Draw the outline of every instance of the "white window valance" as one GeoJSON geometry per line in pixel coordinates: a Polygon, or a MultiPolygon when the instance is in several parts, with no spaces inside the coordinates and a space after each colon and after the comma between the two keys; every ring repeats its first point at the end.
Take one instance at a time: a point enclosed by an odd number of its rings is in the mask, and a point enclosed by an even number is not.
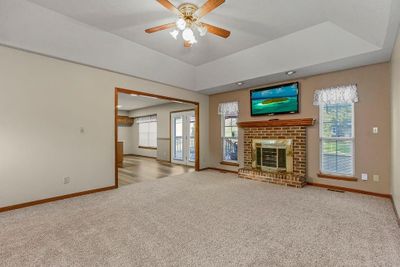
{"type": "Polygon", "coordinates": [[[135,119],[135,122],[141,124],[139,123],[144,123],[157,122],[157,115],[151,115],[149,116],[139,117],[135,119]]]}
{"type": "Polygon", "coordinates": [[[220,115],[237,116],[239,113],[239,107],[238,102],[227,102],[225,103],[220,103],[218,109],[218,114],[220,115]]]}
{"type": "Polygon", "coordinates": [[[314,91],[314,99],[313,104],[316,106],[327,104],[346,104],[355,103],[359,101],[358,96],[357,85],[348,85],[322,89],[314,91]]]}

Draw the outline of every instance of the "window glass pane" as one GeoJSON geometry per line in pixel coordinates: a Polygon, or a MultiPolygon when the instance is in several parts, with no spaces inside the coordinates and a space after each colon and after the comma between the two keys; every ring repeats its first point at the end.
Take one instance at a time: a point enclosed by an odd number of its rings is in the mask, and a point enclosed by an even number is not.
{"type": "Polygon", "coordinates": [[[232,128],[230,127],[225,127],[225,133],[224,137],[232,137],[232,128]]]}
{"type": "Polygon", "coordinates": [[[174,118],[175,124],[174,122],[175,128],[175,136],[182,137],[183,135],[183,122],[182,117],[177,117],[179,118],[174,118]]]}
{"type": "Polygon", "coordinates": [[[352,122],[353,118],[352,111],[352,104],[338,104],[334,105],[326,105],[322,107],[322,137],[332,138],[333,137],[340,137],[351,138],[353,137],[352,128],[352,122]]]}
{"type": "Polygon", "coordinates": [[[157,147],[157,122],[145,122],[139,124],[139,146],[150,147],[157,147]]]}
{"type": "Polygon", "coordinates": [[[322,166],[321,165],[322,172],[329,173],[334,173],[346,175],[350,176],[353,175],[353,141],[349,140],[322,140],[322,156],[321,160],[322,166]]]}
{"type": "Polygon", "coordinates": [[[223,160],[228,161],[237,161],[238,157],[237,159],[238,152],[237,149],[238,145],[238,141],[237,138],[223,138],[223,160]]]}
{"type": "Polygon", "coordinates": [[[226,161],[237,161],[238,155],[238,133],[237,120],[237,116],[225,116],[227,117],[223,117],[222,124],[223,122],[222,129],[222,138],[223,160],[226,161]]]}
{"type": "Polygon", "coordinates": [[[232,127],[232,136],[237,138],[238,136],[238,127],[232,127]]]}
{"type": "Polygon", "coordinates": [[[225,120],[225,124],[223,125],[228,126],[232,126],[232,119],[230,117],[226,117],[225,120]]]}

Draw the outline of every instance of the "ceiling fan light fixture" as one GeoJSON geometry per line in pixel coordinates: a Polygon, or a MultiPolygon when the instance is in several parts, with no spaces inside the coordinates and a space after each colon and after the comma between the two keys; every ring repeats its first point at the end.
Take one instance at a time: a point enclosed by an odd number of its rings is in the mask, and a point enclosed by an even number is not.
{"type": "Polygon", "coordinates": [[[189,41],[190,43],[190,41],[196,39],[194,38],[194,34],[193,31],[189,28],[187,28],[183,31],[182,36],[185,41],[189,41]]]}
{"type": "Polygon", "coordinates": [[[197,41],[194,35],[192,37],[188,42],[193,45],[194,44],[198,43],[197,42],[197,41]]]}
{"type": "Polygon", "coordinates": [[[203,26],[201,26],[197,27],[197,28],[201,37],[205,36],[206,35],[208,30],[207,29],[207,28],[203,26]]]}
{"type": "Polygon", "coordinates": [[[185,20],[183,18],[179,18],[176,23],[176,25],[178,29],[183,31],[184,30],[185,30],[187,24],[185,20]]]}
{"type": "Polygon", "coordinates": [[[171,31],[170,34],[176,41],[179,34],[179,31],[175,29],[176,30],[171,31]]]}

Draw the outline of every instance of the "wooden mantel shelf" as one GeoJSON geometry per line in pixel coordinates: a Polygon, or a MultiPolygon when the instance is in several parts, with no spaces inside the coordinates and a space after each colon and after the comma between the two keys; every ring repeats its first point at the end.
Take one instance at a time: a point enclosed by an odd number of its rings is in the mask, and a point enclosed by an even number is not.
{"type": "Polygon", "coordinates": [[[259,127],[276,127],[297,126],[313,126],[315,123],[315,119],[311,118],[303,118],[301,119],[297,119],[281,120],[277,120],[271,119],[273,120],[259,121],[255,121],[239,122],[237,123],[238,127],[242,128],[259,127]]]}

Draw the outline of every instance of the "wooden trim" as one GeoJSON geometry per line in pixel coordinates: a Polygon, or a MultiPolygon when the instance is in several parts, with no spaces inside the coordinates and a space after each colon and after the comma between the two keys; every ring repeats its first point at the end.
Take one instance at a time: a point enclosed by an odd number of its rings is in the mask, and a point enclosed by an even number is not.
{"type": "Polygon", "coordinates": [[[344,187],[327,185],[325,184],[321,184],[317,183],[307,182],[307,185],[313,186],[330,189],[336,190],[340,190],[354,193],[358,193],[368,195],[386,198],[391,199],[392,196],[389,194],[385,194],[372,192],[361,190],[344,187]]]}
{"type": "Polygon", "coordinates": [[[358,180],[358,178],[354,177],[339,176],[337,175],[325,174],[320,172],[316,175],[320,178],[330,179],[346,181],[357,182],[358,180]]]}
{"type": "Polygon", "coordinates": [[[259,127],[277,127],[298,126],[313,126],[315,123],[315,119],[311,118],[304,118],[302,119],[297,119],[281,120],[277,119],[277,120],[273,119],[265,121],[255,121],[239,122],[237,123],[238,127],[242,128],[259,127]]]}
{"type": "Polygon", "coordinates": [[[35,201],[28,202],[0,208],[0,213],[3,212],[14,210],[37,205],[60,200],[86,195],[96,193],[110,190],[117,189],[117,187],[115,186],[109,186],[111,187],[107,187],[90,190],[75,193],[64,195],[49,198],[35,201]]]}
{"type": "Polygon", "coordinates": [[[200,132],[200,106],[201,105],[197,104],[195,110],[195,120],[196,118],[195,125],[195,152],[196,150],[195,159],[195,170],[198,171],[200,170],[200,144],[199,140],[200,132]]]}
{"type": "Polygon", "coordinates": [[[118,174],[118,161],[117,157],[118,149],[117,150],[118,144],[118,90],[115,90],[114,95],[114,102],[115,117],[114,128],[115,152],[115,166],[114,164],[115,170],[115,174],[114,172],[115,178],[115,187],[117,188],[119,187],[118,174]]]}
{"type": "Polygon", "coordinates": [[[239,163],[235,162],[221,161],[220,164],[222,165],[233,166],[238,167],[239,165],[239,163]]]}
{"type": "Polygon", "coordinates": [[[391,196],[391,200],[395,215],[396,216],[397,222],[400,228],[400,217],[395,205],[394,201],[393,196],[391,196]]]}
{"type": "Polygon", "coordinates": [[[160,95],[158,95],[141,91],[139,91],[128,89],[120,88],[116,87],[118,88],[114,88],[120,93],[131,94],[147,96],[153,97],[161,99],[171,100],[172,101],[176,101],[193,104],[195,105],[199,105],[199,102],[192,101],[176,98],[160,95]]]}
{"type": "MultiPolygon", "coordinates": [[[[117,119],[118,107],[117,109],[118,103],[118,93],[131,94],[140,95],[153,97],[178,102],[187,103],[195,105],[196,128],[195,141],[196,158],[195,161],[195,170],[200,172],[200,122],[199,124],[200,118],[199,114],[200,106],[199,102],[192,101],[160,95],[139,91],[122,88],[116,87],[115,90],[115,106],[116,116],[115,120],[117,119]]],[[[116,153],[117,142],[118,136],[118,130],[117,123],[115,123],[115,155],[116,153]]],[[[115,164],[116,173],[116,185],[118,185],[118,171],[117,164],[115,164]]],[[[118,162],[115,157],[115,163],[118,162]]]]}
{"type": "Polygon", "coordinates": [[[157,147],[150,147],[142,146],[138,146],[138,148],[142,149],[153,150],[157,150],[157,147]]]}
{"type": "Polygon", "coordinates": [[[218,171],[224,173],[229,173],[238,174],[238,171],[227,170],[219,168],[209,167],[201,169],[201,171],[211,170],[216,171],[218,171]]]}

